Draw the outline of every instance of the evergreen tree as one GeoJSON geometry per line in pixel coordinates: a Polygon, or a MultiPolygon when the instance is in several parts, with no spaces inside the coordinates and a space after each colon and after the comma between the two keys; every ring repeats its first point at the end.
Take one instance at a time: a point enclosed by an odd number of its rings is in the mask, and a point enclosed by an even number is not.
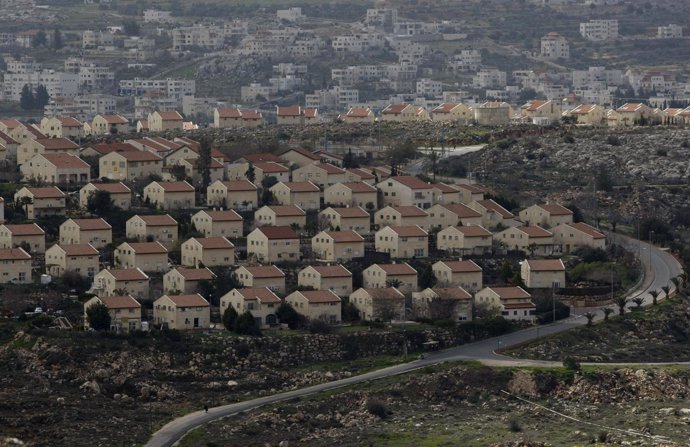
{"type": "Polygon", "coordinates": [[[110,315],[107,308],[104,304],[99,302],[88,307],[86,311],[87,316],[87,320],[90,327],[98,331],[102,331],[110,329],[111,319],[110,315]]]}
{"type": "Polygon", "coordinates": [[[239,316],[236,310],[230,304],[224,312],[222,318],[222,322],[226,330],[233,331],[238,317],[239,316]]]}
{"type": "Polygon", "coordinates": [[[211,158],[211,142],[210,138],[206,136],[201,139],[200,144],[198,163],[198,169],[201,176],[201,183],[202,191],[206,191],[211,182],[210,172],[211,158]]]}
{"type": "Polygon", "coordinates": [[[261,336],[261,331],[258,324],[256,320],[249,310],[247,311],[237,317],[234,324],[234,330],[237,334],[246,335],[261,336]]]}
{"type": "Polygon", "coordinates": [[[64,46],[62,34],[58,28],[55,28],[54,32],[53,33],[53,40],[52,45],[55,50],[59,50],[60,49],[64,46]]]}
{"type": "Polygon", "coordinates": [[[427,264],[420,274],[418,282],[420,289],[424,289],[434,287],[437,281],[437,279],[433,271],[431,264],[427,264]]]}
{"type": "Polygon", "coordinates": [[[36,93],[34,99],[34,108],[42,108],[49,103],[50,97],[48,91],[44,85],[38,85],[36,89],[36,93]]]}
{"type": "Polygon", "coordinates": [[[252,163],[249,163],[249,165],[247,171],[246,170],[245,175],[249,181],[253,183],[254,182],[256,177],[255,170],[255,169],[252,163]]]}
{"type": "Polygon", "coordinates": [[[91,213],[95,215],[103,217],[108,215],[112,210],[113,212],[114,202],[111,197],[111,194],[107,191],[97,190],[87,198],[87,210],[91,213]]]}
{"type": "Polygon", "coordinates": [[[514,276],[513,271],[510,264],[508,260],[506,259],[503,263],[500,272],[500,277],[503,282],[506,283],[514,276]]]}
{"type": "Polygon", "coordinates": [[[32,45],[34,48],[41,47],[45,47],[47,44],[47,37],[45,32],[41,30],[34,37],[33,42],[32,40],[32,45]]]}
{"type": "Polygon", "coordinates": [[[35,99],[34,94],[31,88],[28,84],[25,84],[22,89],[20,95],[20,105],[23,110],[30,110],[35,108],[35,99]]]}

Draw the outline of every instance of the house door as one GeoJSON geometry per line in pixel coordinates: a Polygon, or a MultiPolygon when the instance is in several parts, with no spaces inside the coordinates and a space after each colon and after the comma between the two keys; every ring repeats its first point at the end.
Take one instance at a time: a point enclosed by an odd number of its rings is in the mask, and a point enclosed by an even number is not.
{"type": "Polygon", "coordinates": [[[199,318],[194,318],[194,326],[192,327],[197,328],[199,327],[199,318]]]}

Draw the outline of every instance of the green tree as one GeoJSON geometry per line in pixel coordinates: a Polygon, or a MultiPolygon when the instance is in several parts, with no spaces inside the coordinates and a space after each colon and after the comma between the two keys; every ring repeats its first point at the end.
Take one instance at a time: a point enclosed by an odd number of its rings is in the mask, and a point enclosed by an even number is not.
{"type": "Polygon", "coordinates": [[[435,275],[431,264],[427,264],[424,269],[420,273],[418,282],[420,289],[432,288],[437,283],[437,279],[435,275]]]}
{"type": "Polygon", "coordinates": [[[357,162],[356,161],[351,149],[348,149],[348,151],[343,158],[342,167],[346,169],[351,168],[358,168],[359,166],[357,162]]]}
{"type": "Polygon", "coordinates": [[[255,169],[252,163],[249,163],[247,170],[245,173],[246,178],[251,182],[253,183],[254,182],[256,178],[255,169]]]}
{"type": "Polygon", "coordinates": [[[389,147],[386,152],[386,158],[391,166],[391,175],[396,174],[399,166],[416,157],[417,149],[413,141],[408,139],[402,143],[389,147]]]}
{"type": "Polygon", "coordinates": [[[505,259],[501,267],[500,273],[500,277],[503,282],[506,283],[512,278],[514,274],[511,266],[508,260],[506,259],[505,259]]]}
{"type": "Polygon", "coordinates": [[[222,322],[226,330],[230,331],[234,331],[235,324],[239,315],[232,305],[229,305],[224,312],[222,318],[222,322]]]}
{"type": "Polygon", "coordinates": [[[47,45],[47,37],[46,33],[42,30],[40,30],[34,37],[32,43],[33,48],[44,47],[47,45]]]}
{"type": "Polygon", "coordinates": [[[290,329],[298,329],[304,327],[306,319],[295,310],[292,305],[284,301],[276,310],[276,316],[281,324],[287,324],[290,329]]]}
{"type": "Polygon", "coordinates": [[[261,186],[264,190],[268,190],[269,189],[273,186],[278,183],[278,179],[274,176],[268,176],[263,178],[261,182],[261,186]]]}
{"type": "Polygon", "coordinates": [[[604,314],[604,321],[608,321],[609,319],[610,314],[614,312],[615,311],[611,308],[607,307],[603,308],[602,309],[602,310],[604,314]]]}
{"type": "Polygon", "coordinates": [[[592,326],[595,315],[595,314],[591,312],[588,312],[584,314],[584,315],[587,320],[587,326],[592,326]]]}
{"type": "Polygon", "coordinates": [[[139,35],[140,29],[139,24],[133,19],[129,19],[131,20],[124,20],[122,23],[124,32],[128,35],[130,36],[134,36],[139,35]]]}
{"type": "Polygon", "coordinates": [[[186,170],[184,166],[182,165],[175,165],[170,168],[170,172],[173,177],[178,181],[182,181],[186,179],[187,178],[186,174],[186,170]]]}
{"type": "Polygon", "coordinates": [[[658,290],[650,290],[652,291],[648,292],[649,294],[652,298],[652,303],[653,305],[657,305],[658,304],[657,299],[660,293],[658,290]]]}
{"type": "Polygon", "coordinates": [[[211,182],[211,177],[210,168],[212,160],[211,157],[211,141],[209,137],[206,136],[201,139],[200,143],[198,163],[198,169],[201,176],[201,183],[202,191],[206,191],[211,182]]]}
{"type": "Polygon", "coordinates": [[[34,107],[37,108],[41,108],[41,109],[49,103],[50,97],[46,87],[43,85],[38,85],[36,89],[36,93],[34,99],[34,107]]]}
{"type": "Polygon", "coordinates": [[[644,304],[644,298],[639,296],[632,299],[632,302],[636,304],[636,309],[641,309],[643,304],[644,304]]]}
{"type": "Polygon", "coordinates": [[[256,320],[249,310],[247,311],[237,317],[234,324],[234,330],[237,334],[246,335],[259,336],[261,335],[261,331],[258,324],[256,320]]]}
{"type": "Polygon", "coordinates": [[[661,288],[665,295],[665,299],[667,300],[669,299],[670,287],[667,285],[663,286],[661,288]]]}
{"type": "Polygon", "coordinates": [[[624,296],[620,296],[616,297],[613,301],[613,302],[619,309],[619,316],[623,316],[625,312],[625,307],[628,303],[628,299],[624,296]]]}
{"type": "Polygon", "coordinates": [[[55,28],[53,32],[53,40],[52,45],[55,50],[58,50],[64,47],[63,39],[61,31],[57,28],[55,28]]]}
{"type": "Polygon", "coordinates": [[[86,312],[87,316],[87,320],[90,327],[98,331],[110,330],[111,318],[107,308],[104,304],[99,302],[92,305],[88,307],[86,312]]]}
{"type": "Polygon", "coordinates": [[[97,190],[87,198],[87,210],[91,213],[98,216],[106,216],[112,212],[114,207],[114,203],[109,192],[101,190],[97,190]]]}
{"type": "Polygon", "coordinates": [[[20,95],[20,107],[24,110],[30,110],[35,108],[35,97],[33,92],[31,88],[27,83],[22,88],[20,95]]]}

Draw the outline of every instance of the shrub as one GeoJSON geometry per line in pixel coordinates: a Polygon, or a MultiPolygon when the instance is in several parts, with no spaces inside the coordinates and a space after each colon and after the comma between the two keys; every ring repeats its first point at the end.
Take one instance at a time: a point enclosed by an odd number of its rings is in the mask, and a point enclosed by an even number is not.
{"type": "Polygon", "coordinates": [[[612,146],[620,146],[621,143],[619,138],[617,136],[613,135],[609,135],[606,140],[607,144],[608,144],[612,146]]]}
{"type": "Polygon", "coordinates": [[[90,327],[98,331],[110,330],[111,319],[110,315],[106,306],[100,302],[91,305],[86,309],[87,319],[90,327]]]}
{"type": "Polygon", "coordinates": [[[241,335],[261,336],[261,331],[258,324],[253,316],[250,311],[246,311],[237,318],[234,325],[234,332],[241,335]]]}
{"type": "Polygon", "coordinates": [[[666,157],[668,154],[667,150],[663,149],[657,149],[656,151],[656,155],[659,156],[666,157]]]}
{"type": "Polygon", "coordinates": [[[369,398],[366,403],[366,410],[370,413],[382,419],[386,419],[388,415],[388,411],[385,403],[378,399],[374,398],[369,398]]]}
{"type": "Polygon", "coordinates": [[[566,369],[572,371],[579,371],[581,367],[580,363],[575,358],[571,356],[568,356],[563,359],[563,364],[566,369]]]}
{"type": "Polygon", "coordinates": [[[251,352],[251,350],[249,346],[246,342],[241,342],[237,344],[236,349],[236,353],[238,357],[242,357],[243,358],[248,357],[251,352]]]}
{"type": "Polygon", "coordinates": [[[310,333],[315,334],[330,334],[332,331],[332,327],[326,322],[322,320],[318,319],[314,319],[309,322],[308,329],[310,333]]]}
{"type": "Polygon", "coordinates": [[[563,135],[563,141],[568,144],[572,144],[575,143],[575,139],[572,134],[568,134],[570,133],[563,135]]]}
{"type": "Polygon", "coordinates": [[[224,312],[222,318],[222,323],[226,330],[230,331],[234,330],[235,324],[239,315],[232,305],[229,305],[224,312]]]}
{"type": "Polygon", "coordinates": [[[513,419],[510,419],[508,424],[509,426],[509,430],[514,433],[521,432],[522,432],[522,428],[521,425],[517,419],[511,418],[513,419]]]}

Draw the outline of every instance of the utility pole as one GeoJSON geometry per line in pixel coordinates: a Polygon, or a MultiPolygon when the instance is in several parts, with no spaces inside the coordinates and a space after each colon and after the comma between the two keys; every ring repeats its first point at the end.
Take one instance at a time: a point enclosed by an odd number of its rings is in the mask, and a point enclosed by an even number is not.
{"type": "Polygon", "coordinates": [[[555,291],[556,283],[554,282],[552,282],[552,305],[553,319],[553,323],[557,322],[556,321],[556,315],[555,296],[555,291]]]}

